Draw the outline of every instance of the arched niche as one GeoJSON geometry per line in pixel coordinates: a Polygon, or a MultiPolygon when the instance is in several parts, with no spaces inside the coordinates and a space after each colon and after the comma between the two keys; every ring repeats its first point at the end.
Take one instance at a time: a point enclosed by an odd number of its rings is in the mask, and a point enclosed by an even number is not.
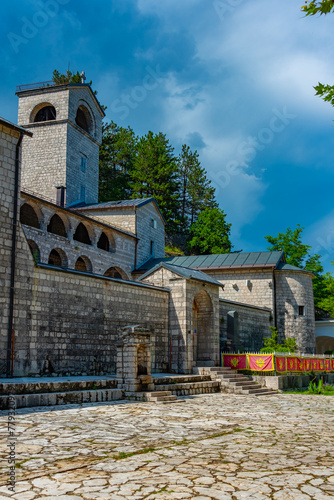
{"type": "Polygon", "coordinates": [[[101,249],[108,252],[110,251],[110,246],[109,239],[105,232],[102,232],[99,239],[97,244],[97,248],[101,249]]]}
{"type": "Polygon", "coordinates": [[[88,245],[91,245],[91,239],[89,235],[89,233],[86,227],[83,223],[80,222],[77,227],[72,239],[88,245]]]}
{"type": "Polygon", "coordinates": [[[34,260],[37,265],[40,261],[40,250],[38,246],[34,240],[28,239],[28,244],[34,260]]]}
{"type": "Polygon", "coordinates": [[[88,107],[83,104],[80,104],[77,109],[75,120],[76,124],[83,130],[92,135],[94,134],[94,127],[92,115],[88,108],[88,107]]]}
{"type": "Polygon", "coordinates": [[[30,123],[35,123],[56,120],[57,114],[55,107],[52,104],[48,103],[41,103],[35,107],[32,112],[30,116],[30,123]]]}
{"type": "Polygon", "coordinates": [[[49,223],[47,227],[47,231],[50,233],[65,237],[67,236],[65,225],[62,219],[58,214],[54,214],[51,218],[49,223]]]}
{"type": "Polygon", "coordinates": [[[75,270],[81,271],[84,272],[92,272],[92,264],[89,258],[83,255],[77,259],[77,260],[75,264],[75,270]]]}
{"type": "Polygon", "coordinates": [[[125,280],[129,280],[129,279],[126,273],[119,267],[114,266],[109,268],[105,271],[104,276],[112,278],[122,279],[125,280]]]}
{"type": "Polygon", "coordinates": [[[39,220],[35,210],[30,204],[26,203],[25,203],[21,206],[20,211],[20,222],[25,225],[32,227],[38,228],[39,230],[40,226],[39,220]]]}
{"type": "Polygon", "coordinates": [[[60,267],[64,267],[64,268],[68,266],[68,262],[67,257],[65,253],[62,249],[58,248],[52,249],[49,255],[48,264],[51,265],[60,267]]]}

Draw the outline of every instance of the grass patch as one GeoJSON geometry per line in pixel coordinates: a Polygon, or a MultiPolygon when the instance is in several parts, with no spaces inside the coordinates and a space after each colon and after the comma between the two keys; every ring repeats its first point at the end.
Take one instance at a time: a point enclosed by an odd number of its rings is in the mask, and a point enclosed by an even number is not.
{"type": "Polygon", "coordinates": [[[149,447],[151,448],[146,448],[132,452],[127,453],[123,452],[121,452],[117,455],[112,456],[112,458],[116,460],[120,460],[128,458],[136,455],[145,454],[155,451],[155,448],[149,447]]]}

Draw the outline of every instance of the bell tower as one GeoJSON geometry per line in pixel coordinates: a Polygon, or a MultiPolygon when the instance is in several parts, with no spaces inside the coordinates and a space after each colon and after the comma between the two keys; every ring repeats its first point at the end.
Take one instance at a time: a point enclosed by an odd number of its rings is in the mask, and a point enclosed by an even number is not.
{"type": "Polygon", "coordinates": [[[34,134],[30,141],[24,139],[22,147],[22,173],[21,188],[30,191],[55,203],[62,204],[68,206],[82,202],[89,204],[98,202],[99,150],[102,139],[102,120],[105,115],[90,86],[84,83],[56,85],[52,82],[20,86],[16,89],[19,101],[18,124],[34,134]]]}

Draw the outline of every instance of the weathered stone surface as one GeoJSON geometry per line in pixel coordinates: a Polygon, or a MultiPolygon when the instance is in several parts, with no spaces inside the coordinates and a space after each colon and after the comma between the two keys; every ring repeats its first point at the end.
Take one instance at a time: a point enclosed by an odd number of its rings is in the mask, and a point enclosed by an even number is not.
{"type": "MultiPolygon", "coordinates": [[[[1,443],[2,462],[0,490],[0,498],[26,500],[44,498],[97,500],[130,498],[134,500],[141,500],[147,497],[154,500],[170,499],[263,500],[321,500],[334,498],[334,437],[332,432],[334,417],[330,398],[319,396],[280,395],[259,399],[248,396],[212,394],[188,398],[183,406],[167,404],[162,407],[153,403],[129,403],[119,402],[76,405],[44,409],[18,410],[16,418],[17,440],[16,455],[19,463],[15,495],[8,491],[6,484],[6,442],[1,443]],[[31,453],[28,443],[38,443],[38,448],[31,453]]],[[[6,423],[6,412],[0,412],[0,426],[6,423]]]]}

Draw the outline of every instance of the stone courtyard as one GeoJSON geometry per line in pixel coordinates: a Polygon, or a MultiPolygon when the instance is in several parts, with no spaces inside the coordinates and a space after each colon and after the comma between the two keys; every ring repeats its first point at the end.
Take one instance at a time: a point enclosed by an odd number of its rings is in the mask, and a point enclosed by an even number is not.
{"type": "Polygon", "coordinates": [[[71,500],[128,499],[205,499],[227,500],[251,499],[298,500],[334,498],[334,412],[333,399],[329,397],[280,394],[269,397],[259,397],[223,394],[211,394],[185,398],[185,402],[163,404],[120,401],[115,402],[27,409],[18,409],[15,422],[17,468],[15,494],[10,492],[6,484],[8,469],[7,411],[0,412],[2,465],[1,472],[0,500],[11,498],[26,500],[45,498],[61,500],[67,498],[71,500]]]}

